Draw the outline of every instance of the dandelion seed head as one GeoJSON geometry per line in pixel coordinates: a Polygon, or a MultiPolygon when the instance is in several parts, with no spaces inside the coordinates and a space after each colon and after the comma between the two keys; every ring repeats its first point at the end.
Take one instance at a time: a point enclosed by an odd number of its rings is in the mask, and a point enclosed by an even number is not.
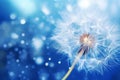
{"type": "Polygon", "coordinates": [[[71,12],[63,11],[61,14],[62,19],[57,21],[56,27],[54,33],[54,34],[51,39],[55,41],[57,43],[53,44],[56,46],[54,46],[60,53],[67,54],[69,58],[69,61],[70,59],[72,63],[78,51],[82,44],[89,46],[90,48],[92,47],[85,56],[86,57],[81,58],[78,63],[78,70],[84,69],[89,71],[90,70],[98,70],[99,66],[103,64],[103,63],[108,61],[109,60],[105,58],[113,53],[110,53],[112,50],[119,46],[119,34],[118,36],[119,31],[118,27],[116,25],[112,25],[108,16],[106,15],[99,14],[99,11],[94,11],[90,13],[89,12],[89,11],[84,13],[79,9],[75,8],[77,9],[74,9],[74,12],[71,12]],[[81,34],[81,38],[80,36],[81,34]]]}

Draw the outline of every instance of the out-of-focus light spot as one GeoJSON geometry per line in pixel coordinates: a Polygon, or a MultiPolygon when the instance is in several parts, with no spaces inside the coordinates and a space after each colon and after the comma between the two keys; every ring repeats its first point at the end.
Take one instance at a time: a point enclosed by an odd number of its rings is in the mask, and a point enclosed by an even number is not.
{"type": "Polygon", "coordinates": [[[22,35],[23,38],[25,35],[25,33],[20,34],[22,35]]]}
{"type": "Polygon", "coordinates": [[[12,47],[12,43],[8,43],[8,46],[11,47],[12,47]]]}
{"type": "Polygon", "coordinates": [[[37,57],[39,58],[35,58],[35,62],[39,65],[43,63],[43,58],[41,57],[37,57]]]}
{"type": "Polygon", "coordinates": [[[7,44],[3,44],[3,48],[7,48],[7,44]]]}
{"type": "Polygon", "coordinates": [[[27,15],[33,14],[36,10],[35,2],[32,0],[11,0],[16,7],[17,8],[24,14],[27,15]]]}
{"type": "Polygon", "coordinates": [[[66,8],[68,11],[72,11],[72,7],[69,3],[66,7],[66,8]]]}
{"type": "Polygon", "coordinates": [[[16,62],[19,63],[19,59],[17,59],[16,62]]]}
{"type": "Polygon", "coordinates": [[[26,73],[24,72],[26,71],[21,71],[22,74],[26,73]]]}
{"type": "Polygon", "coordinates": [[[46,61],[45,66],[48,66],[50,64],[47,62],[46,61]]]}
{"type": "Polygon", "coordinates": [[[67,68],[70,69],[71,69],[71,67],[67,68]]]}
{"type": "Polygon", "coordinates": [[[13,77],[15,75],[14,72],[9,72],[9,76],[13,77]]]}
{"type": "Polygon", "coordinates": [[[10,13],[10,19],[13,19],[11,20],[16,19],[16,14],[12,13],[11,15],[10,13]]]}
{"type": "Polygon", "coordinates": [[[37,50],[40,49],[43,45],[43,43],[41,39],[37,38],[33,38],[32,43],[36,50],[37,48],[37,50]]]}
{"type": "Polygon", "coordinates": [[[45,72],[47,71],[42,70],[39,72],[38,71],[39,77],[39,79],[42,80],[50,80],[48,79],[49,75],[49,74],[45,72]]]}
{"type": "Polygon", "coordinates": [[[39,17],[37,17],[36,16],[35,21],[39,21],[39,17]]]}
{"type": "Polygon", "coordinates": [[[78,3],[79,7],[85,9],[89,7],[90,5],[90,1],[92,0],[79,0],[78,3]]]}
{"type": "Polygon", "coordinates": [[[28,68],[30,66],[26,65],[25,68],[28,68]]]}
{"type": "Polygon", "coordinates": [[[27,41],[26,43],[27,47],[29,44],[27,41]]]}
{"type": "Polygon", "coordinates": [[[17,52],[18,50],[18,48],[16,48],[13,50],[17,52]]]}
{"type": "Polygon", "coordinates": [[[26,42],[23,40],[21,40],[21,44],[24,44],[26,42]]]}
{"type": "Polygon", "coordinates": [[[52,69],[54,67],[54,63],[52,62],[49,64],[52,69]]]}
{"type": "Polygon", "coordinates": [[[21,24],[25,24],[26,22],[26,20],[25,19],[21,19],[20,22],[21,24]]]}
{"type": "Polygon", "coordinates": [[[49,15],[50,13],[50,12],[47,6],[43,5],[41,11],[42,9],[42,11],[45,15],[49,15]]]}
{"type": "Polygon", "coordinates": [[[61,61],[58,61],[58,64],[61,64],[61,61]]]}
{"type": "Polygon", "coordinates": [[[12,33],[11,36],[12,39],[18,39],[19,38],[18,34],[14,33],[12,33]]]}
{"type": "Polygon", "coordinates": [[[51,59],[49,56],[48,60],[50,61],[51,59]]]}
{"type": "Polygon", "coordinates": [[[51,24],[55,24],[55,20],[53,19],[51,19],[50,22],[51,24]]]}
{"type": "Polygon", "coordinates": [[[44,36],[40,37],[43,39],[41,40],[46,40],[46,37],[44,36]]]}
{"type": "Polygon", "coordinates": [[[51,47],[47,46],[45,47],[48,49],[51,47]]]}
{"type": "Polygon", "coordinates": [[[42,75],[41,80],[46,80],[46,78],[47,77],[43,76],[42,75]]]}
{"type": "Polygon", "coordinates": [[[61,72],[58,72],[54,74],[55,80],[61,80],[61,77],[64,76],[65,72],[63,71],[59,71],[61,72]]]}

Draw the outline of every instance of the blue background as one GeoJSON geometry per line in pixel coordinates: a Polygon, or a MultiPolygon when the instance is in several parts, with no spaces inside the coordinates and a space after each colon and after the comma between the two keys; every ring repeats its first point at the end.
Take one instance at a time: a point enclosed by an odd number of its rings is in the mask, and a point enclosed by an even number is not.
{"type": "MultiPolygon", "coordinates": [[[[61,53],[59,52],[51,46],[54,42],[49,40],[49,39],[53,34],[53,30],[54,32],[55,25],[48,21],[48,17],[46,16],[45,16],[43,12],[39,10],[39,9],[43,3],[47,4],[52,12],[51,13],[49,16],[53,16],[54,20],[56,20],[59,18],[60,18],[59,12],[65,7],[66,3],[70,2],[72,3],[76,2],[74,0],[70,1],[58,0],[59,4],[61,4],[62,5],[58,7],[60,8],[55,8],[54,3],[56,3],[56,1],[54,0],[37,0],[33,1],[37,7],[34,13],[27,11],[29,13],[24,13],[24,9],[21,10],[21,8],[19,8],[15,5],[14,0],[0,0],[0,47],[0,80],[61,80],[62,77],[68,69],[70,65],[70,64],[67,58],[69,58],[68,57],[58,53],[61,53]],[[31,44],[34,37],[42,38],[44,36],[47,38],[42,42],[44,43],[42,46],[41,50],[36,51],[36,49],[31,44]],[[23,33],[26,35],[22,37],[19,37],[19,39],[15,40],[11,38],[9,34],[16,32],[19,36],[23,33]],[[42,21],[46,27],[44,28],[38,29],[38,26],[42,21]],[[23,25],[19,23],[20,19],[22,19],[23,17],[26,21],[27,22],[23,25]],[[45,60],[39,63],[39,60],[38,63],[33,59],[38,57],[40,56],[40,62],[42,59],[45,60]],[[18,16],[14,19],[11,19],[10,15],[13,13],[17,15],[18,16]],[[34,22],[34,20],[37,16],[40,20],[38,22],[34,22]],[[24,44],[20,44],[22,43],[21,40],[23,40],[28,43],[28,45],[24,44]],[[9,24],[12,26],[5,27],[4,22],[5,24],[9,24]],[[14,23],[15,21],[15,25],[11,25],[12,21],[14,23]],[[12,46],[8,46],[11,45],[8,43],[13,43],[13,45],[12,46]],[[49,65],[47,66],[44,64],[48,63],[49,65]],[[6,31],[9,30],[6,28],[10,28],[10,31],[6,31]],[[39,55],[34,55],[34,53],[37,54],[39,55]],[[46,30],[49,29],[48,31],[46,30]]],[[[69,80],[120,80],[120,65],[118,64],[108,70],[104,70],[103,74],[101,74],[95,71],[89,72],[86,74],[87,73],[83,70],[79,71],[76,69],[73,70],[68,79],[69,80]]],[[[111,20],[112,18],[115,23],[119,24],[120,18],[119,13],[120,7],[117,14],[113,16],[111,14],[111,20]]],[[[26,7],[30,7],[28,5],[26,3],[26,7]]],[[[111,61],[110,63],[112,65],[114,65],[111,61]]],[[[119,49],[117,53],[119,53],[120,52],[119,49]]],[[[117,2],[115,2],[116,4],[117,6],[117,2]]],[[[26,11],[28,8],[25,9],[26,11]]],[[[24,3],[25,0],[23,0],[24,3]]]]}

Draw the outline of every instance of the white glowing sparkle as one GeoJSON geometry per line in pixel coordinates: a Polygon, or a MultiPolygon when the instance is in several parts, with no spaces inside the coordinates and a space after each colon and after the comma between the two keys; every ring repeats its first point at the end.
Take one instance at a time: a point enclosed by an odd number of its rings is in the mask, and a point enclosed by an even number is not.
{"type": "Polygon", "coordinates": [[[61,61],[58,61],[58,64],[61,64],[61,61]]]}
{"type": "Polygon", "coordinates": [[[26,20],[25,19],[21,19],[20,22],[21,24],[25,24],[26,22],[26,20]]]}
{"type": "Polygon", "coordinates": [[[39,57],[35,59],[35,62],[38,64],[42,64],[43,62],[43,58],[41,57],[39,57]]]}
{"type": "Polygon", "coordinates": [[[47,62],[46,61],[45,66],[48,66],[50,64],[47,62]]]}
{"type": "Polygon", "coordinates": [[[48,58],[49,62],[51,59],[52,58],[48,58]]]}

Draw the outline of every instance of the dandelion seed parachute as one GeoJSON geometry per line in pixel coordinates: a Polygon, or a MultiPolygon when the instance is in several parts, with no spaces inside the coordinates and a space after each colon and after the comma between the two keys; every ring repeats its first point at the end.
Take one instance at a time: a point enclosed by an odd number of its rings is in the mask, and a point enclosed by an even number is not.
{"type": "MultiPolygon", "coordinates": [[[[69,61],[70,59],[72,63],[73,62],[79,50],[80,47],[81,49],[82,42],[79,43],[79,39],[81,34],[87,33],[94,36],[95,39],[94,46],[91,47],[93,48],[89,50],[87,54],[85,54],[85,57],[78,60],[76,68],[79,70],[83,69],[87,71],[93,70],[97,71],[101,73],[103,72],[103,70],[107,69],[109,65],[108,62],[111,58],[114,58],[115,60],[115,56],[112,55],[116,55],[114,51],[116,51],[116,49],[120,47],[120,34],[119,36],[120,31],[117,25],[112,25],[108,16],[99,14],[100,12],[101,11],[97,11],[85,12],[84,13],[78,8],[77,8],[73,10],[75,11],[73,12],[71,12],[63,11],[61,14],[62,19],[57,22],[56,27],[54,34],[51,39],[56,41],[57,45],[55,48],[62,53],[67,54],[69,57],[69,61]]],[[[86,34],[83,36],[87,36],[86,34]]]]}

